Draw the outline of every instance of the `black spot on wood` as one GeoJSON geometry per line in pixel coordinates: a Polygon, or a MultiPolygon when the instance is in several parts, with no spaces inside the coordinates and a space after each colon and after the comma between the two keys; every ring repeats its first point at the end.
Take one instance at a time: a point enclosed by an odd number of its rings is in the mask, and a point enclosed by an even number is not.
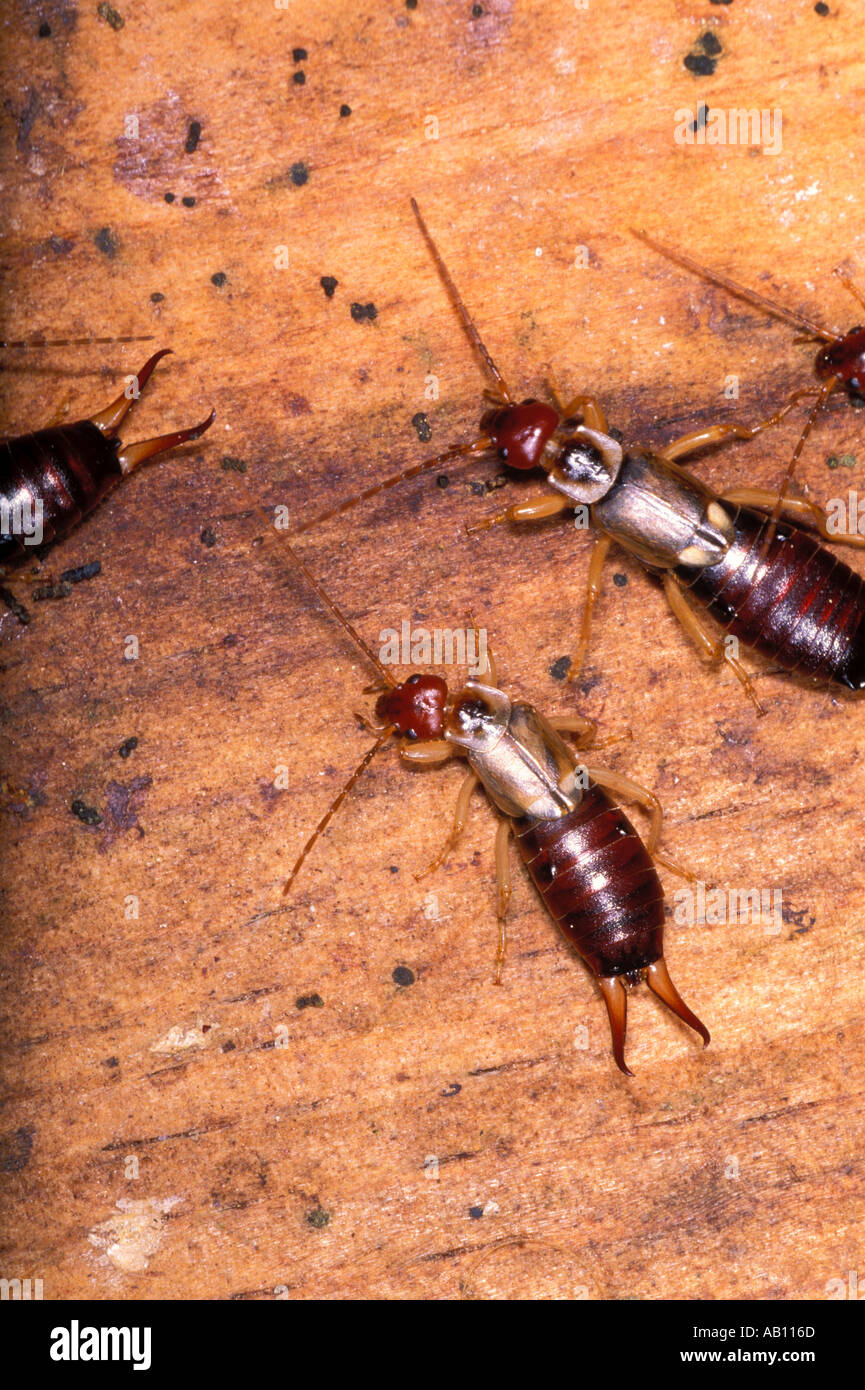
{"type": "Polygon", "coordinates": [[[117,244],[109,228],[104,226],[98,231],[94,237],[94,243],[101,252],[112,259],[116,256],[118,248],[117,244]]]}
{"type": "Polygon", "coordinates": [[[412,418],[412,424],[416,431],[421,442],[425,443],[429,442],[432,436],[432,430],[425,412],[417,412],[412,418]]]}

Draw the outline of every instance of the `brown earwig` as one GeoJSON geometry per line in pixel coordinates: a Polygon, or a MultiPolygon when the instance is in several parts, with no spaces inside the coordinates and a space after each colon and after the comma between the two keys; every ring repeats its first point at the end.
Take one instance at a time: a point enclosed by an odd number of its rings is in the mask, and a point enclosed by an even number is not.
{"type": "Polygon", "coordinates": [[[595,722],[581,716],[547,719],[526,702],[513,700],[498,687],[494,662],[487,652],[488,684],[471,678],[454,694],[439,675],[415,673],[397,684],[290,545],[284,547],[323,602],[375,668],[380,679],[373,728],[376,739],[319,822],[295,862],[282,892],[287,895],[311,849],[367,766],[392,735],[400,737],[399,756],[410,765],[440,764],[453,756],[465,756],[470,768],[460,789],[453,828],[442,850],[425,872],[436,869],[457,842],[464,827],[471,793],[479,782],[502,817],[496,836],[499,938],[495,980],[500,984],[506,949],[505,922],[511,891],[507,843],[512,832],[536,889],[565,939],[574,947],[598,980],[608,1011],[615,1062],[622,1072],[632,1076],[624,1057],[628,988],[644,980],[653,992],[709,1045],[710,1033],[682,999],[670,977],[663,954],[664,897],[654,860],[677,873],[693,878],[657,852],[662,828],[662,809],[655,795],[618,773],[581,765],[560,734],[576,734],[578,747],[588,748],[595,740],[595,722]],[[651,829],[646,846],[608,790],[644,805],[651,813],[651,829]]]}
{"type": "Polygon", "coordinates": [[[729,422],[705,427],[654,451],[633,447],[624,449],[611,434],[599,402],[582,394],[565,406],[515,398],[485,346],[414,200],[412,207],[428,247],[469,338],[495,386],[484,393],[493,405],[482,417],[480,435],[364,490],[294,530],[300,533],[407,479],[437,468],[449,460],[493,453],[518,472],[544,469],[553,491],[516,504],[467,529],[472,534],[504,522],[525,522],[548,518],[572,508],[600,531],[591,559],[580,637],[568,679],[576,679],[586,652],[604,561],[613,542],[622,546],[660,577],[670,608],[701,651],[713,661],[728,664],[760,714],[766,713],[735,650],[738,640],[772,659],[783,668],[860,692],[865,686],[865,582],[820,545],[812,533],[778,518],[782,509],[814,526],[824,539],[863,547],[865,541],[855,534],[830,534],[826,513],[812,502],[752,488],[735,488],[719,495],[676,462],[690,453],[732,438],[749,439],[778,423],[809,390],[798,391],[770,418],[750,427],[729,422]],[[688,601],[687,593],[723,627],[726,639],[719,641],[688,601]]]}
{"type": "MultiPolygon", "coordinates": [[[[125,477],[150,458],[201,436],[213,423],[215,412],[196,426],[132,444],[123,444],[118,437],[119,428],[159,361],[173,350],[166,348],[153,353],[127,388],[107,407],[88,419],[47,428],[0,442],[0,505],[3,528],[0,532],[0,565],[22,560],[31,549],[21,529],[12,525],[12,518],[38,517],[41,534],[38,545],[45,546],[66,535],[125,477]]],[[[9,605],[23,623],[27,621],[26,611],[15,600],[9,605]]],[[[9,593],[3,589],[0,593],[9,603],[9,593]]]]}

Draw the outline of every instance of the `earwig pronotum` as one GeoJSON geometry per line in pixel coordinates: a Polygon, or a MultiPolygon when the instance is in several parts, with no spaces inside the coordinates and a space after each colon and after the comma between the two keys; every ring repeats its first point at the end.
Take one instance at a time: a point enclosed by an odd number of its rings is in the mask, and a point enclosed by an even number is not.
{"type": "MultiPolygon", "coordinates": [[[[65,535],[106,496],[117,483],[149,458],[200,437],[213,423],[215,412],[198,425],[132,444],[122,444],[116,433],[159,361],[173,350],[168,348],[155,352],[115,401],[94,416],[66,425],[58,425],[0,442],[0,507],[3,528],[0,532],[0,565],[21,560],[29,552],[23,534],[11,527],[11,520],[26,513],[40,518],[42,546],[65,535]]],[[[22,622],[27,622],[27,612],[2,589],[0,594],[22,622]]]]}
{"type": "MultiPolygon", "coordinates": [[[[787,490],[807,439],[833,391],[843,387],[849,395],[865,396],[865,327],[858,325],[846,332],[822,326],[803,315],[702,265],[693,258],[658,241],[642,230],[633,229],[633,234],[662,255],[702,278],[803,332],[797,340],[823,343],[818,351],[814,363],[815,374],[822,384],[784,476],[779,494],[781,504],[786,498],[787,490]]],[[[861,307],[865,309],[865,299],[850,277],[836,269],[835,273],[861,307]]]]}
{"type": "Polygon", "coordinates": [[[635,447],[625,450],[610,433],[604,411],[594,396],[580,395],[565,406],[515,398],[483,342],[414,200],[412,207],[431,254],[471,342],[495,386],[484,393],[493,406],[482,416],[480,437],[401,471],[295,528],[300,533],[399,483],[459,457],[479,457],[493,450],[510,467],[522,471],[544,468],[553,491],[519,502],[467,529],[470,535],[506,521],[518,523],[548,518],[573,508],[601,531],[591,556],[580,636],[568,678],[577,678],[587,649],[604,561],[613,542],[622,546],[660,577],[672,611],[702,652],[713,662],[725,662],[734,672],[760,715],[765,712],[735,649],[739,640],[787,669],[858,691],[865,688],[865,581],[821,546],[812,533],[767,514],[782,508],[813,525],[824,539],[862,546],[865,540],[855,535],[829,533],[826,514],[813,502],[749,487],[733,489],[719,495],[676,462],[692,452],[733,438],[750,439],[780,421],[809,390],[797,391],[772,417],[752,426],[724,422],[692,432],[656,451],[635,447]],[[723,627],[727,640],[719,640],[687,600],[686,592],[723,627]]]}
{"type": "Polygon", "coordinates": [[[576,734],[578,747],[587,748],[595,741],[596,723],[579,715],[548,719],[526,702],[511,699],[498,687],[495,664],[487,651],[488,684],[471,678],[453,695],[440,675],[414,673],[398,684],[288,543],[285,548],[312,588],[378,673],[376,723],[369,726],[377,737],[305,843],[283,888],[287,895],[307,855],[375,755],[392,736],[401,735],[400,758],[411,765],[441,764],[453,756],[465,756],[470,768],[460,788],[453,827],[444,846],[425,872],[438,868],[463,832],[472,791],[480,783],[502,817],[495,839],[499,934],[495,980],[500,984],[506,946],[505,923],[511,892],[507,845],[512,832],[533,883],[560,930],[597,977],[609,1015],[615,1062],[625,1074],[632,1075],[624,1059],[628,987],[642,981],[708,1044],[710,1033],[680,997],[671,979],[663,955],[664,895],[653,859],[673,871],[693,878],[657,852],[662,828],[662,807],[654,794],[617,772],[580,765],[560,733],[576,734]],[[642,804],[652,815],[647,846],[608,791],[642,804]]]}

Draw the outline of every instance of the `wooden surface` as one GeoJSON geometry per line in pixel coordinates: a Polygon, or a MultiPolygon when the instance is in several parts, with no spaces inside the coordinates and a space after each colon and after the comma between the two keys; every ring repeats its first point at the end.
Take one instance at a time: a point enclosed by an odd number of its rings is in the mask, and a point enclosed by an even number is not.
{"type": "MultiPolygon", "coordinates": [[[[484,0],[480,18],[468,3],[309,3],[302,7],[120,3],[113,12],[55,1],[5,11],[3,336],[144,333],[173,348],[136,409],[130,439],[195,421],[214,405],[218,422],[203,440],[134,477],[49,558],[53,572],[99,558],[104,572],[60,603],[38,605],[28,631],[3,616],[3,1276],[43,1278],[45,1298],[290,1298],[818,1298],[863,1263],[862,709],[752,663],[769,716],[758,723],[732,677],[705,669],[638,564],[615,554],[581,693],[550,673],[573,646],[588,557],[588,541],[565,523],[467,538],[463,524],[537,488],[529,479],[486,493],[495,462],[451,468],[449,488],[421,479],[304,538],[301,551],[370,642],[402,622],[453,628],[472,610],[488,630],[505,686],[553,714],[578,708],[635,739],[610,749],[608,764],[658,791],[667,811],[667,851],[719,886],[783,890],[784,922],[667,928],[667,960],[680,989],[713,1032],[707,1052],[642,989],[631,999],[628,1080],[615,1071],[598,988],[558,938],[517,863],[505,987],[494,985],[493,813],[478,794],[462,846],[432,879],[414,881],[447,831],[460,772],[401,770],[394,749],[378,758],[282,903],[280,885],[305,838],[370,741],[356,720],[371,673],[289,567],[258,547],[248,498],[304,516],[475,431],[483,382],[409,213],[416,195],[500,365],[519,390],[595,390],[628,440],[657,444],[721,416],[757,420],[811,375],[811,348],[650,253],[627,234],[636,223],[804,311],[850,326],[856,313],[831,268],[865,274],[861,17],[851,0],[832,0],[829,17],[785,0],[712,4],[484,0]],[[698,104],[783,110],[782,152],[677,145],[675,110],[698,104]],[[721,42],[713,76],[685,68],[708,31],[721,42]],[[76,799],[99,811],[96,827],[70,813],[76,799]],[[424,410],[433,440],[422,444],[411,419],[424,410]],[[740,400],[723,399],[729,375],[740,376],[740,400]]],[[[108,400],[147,349],[96,347],[2,353],[6,433],[88,413],[108,400]]],[[[820,501],[862,484],[862,417],[839,398],[808,447],[799,478],[820,501]]],[[[712,484],[777,484],[802,413],[756,444],[720,450],[697,465],[712,484]]]]}

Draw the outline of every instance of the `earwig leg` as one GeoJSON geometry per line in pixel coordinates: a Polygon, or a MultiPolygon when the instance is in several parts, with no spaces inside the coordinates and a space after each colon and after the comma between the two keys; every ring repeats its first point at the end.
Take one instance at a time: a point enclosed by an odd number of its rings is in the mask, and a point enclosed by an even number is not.
{"type": "Polygon", "coordinates": [[[92,423],[108,438],[113,438],[127,414],[137,399],[158,363],[163,357],[172,353],[173,349],[167,348],[158,351],[152,355],[121,394],[108,407],[90,418],[92,423]]]}
{"type": "Polygon", "coordinates": [[[745,426],[735,423],[725,423],[708,426],[677,439],[657,451],[658,456],[669,462],[711,445],[717,444],[732,437],[747,440],[751,439],[763,431],[776,425],[784,418],[799,400],[815,394],[815,388],[804,388],[793,393],[787,402],[770,417],[754,426],[745,426]]]}
{"type": "Polygon", "coordinates": [[[577,650],[568,673],[568,681],[573,682],[579,675],[583,665],[590,638],[592,620],[596,604],[600,594],[602,570],[613,540],[602,533],[595,542],[588,570],[586,595],[577,650]]]}
{"type": "Polygon", "coordinates": [[[215,411],[211,411],[210,416],[196,426],[181,430],[123,447],[117,455],[117,460],[122,472],[127,475],[143,462],[156,455],[198,438],[211,426],[215,418],[215,411]]]}
{"type": "Polygon", "coordinates": [[[566,717],[555,716],[547,720],[557,731],[575,734],[577,746],[582,749],[592,748],[596,750],[604,749],[625,742],[633,742],[633,732],[628,726],[623,732],[607,736],[603,739],[597,739],[597,722],[580,716],[566,717]]]}
{"type": "Polygon", "coordinates": [[[724,493],[721,500],[730,502],[734,504],[772,510],[781,502],[783,510],[805,520],[810,518],[821,536],[831,542],[850,545],[859,548],[865,547],[865,538],[855,534],[843,532],[833,533],[828,530],[828,518],[824,510],[808,499],[786,497],[782,499],[779,494],[763,489],[740,488],[724,493]]]}
{"type": "Polygon", "coordinates": [[[647,968],[646,981],[650,989],[683,1021],[695,1030],[703,1039],[704,1047],[710,1043],[710,1034],[700,1020],[686,1005],[676,989],[670,977],[665,961],[662,957],[647,968]]]}
{"type": "Polygon", "coordinates": [[[649,854],[654,857],[660,840],[663,822],[663,813],[660,801],[652,792],[623,775],[604,768],[586,767],[587,774],[597,783],[627,800],[633,800],[644,806],[650,813],[651,821],[650,830],[646,845],[649,854]]]}
{"type": "Polygon", "coordinates": [[[583,423],[589,428],[605,435],[609,433],[608,423],[603,410],[595,398],[589,395],[578,395],[561,409],[563,419],[568,419],[576,415],[581,415],[583,423]]]}
{"type": "Polygon", "coordinates": [[[467,534],[472,535],[488,530],[494,526],[508,522],[520,523],[544,519],[560,514],[572,504],[563,496],[549,493],[537,495],[522,502],[514,504],[500,512],[466,527],[467,534]]]}
{"type": "Polygon", "coordinates": [[[834,273],[845,287],[857,301],[861,307],[865,308],[865,297],[855,284],[852,279],[839,269],[836,269],[834,273]]]}
{"type": "Polygon", "coordinates": [[[664,590],[672,611],[682,626],[698,647],[712,662],[724,661],[734,672],[754,706],[758,715],[762,717],[768,712],[760,702],[748,673],[735,656],[725,648],[724,643],[714,638],[688,604],[672,575],[665,573],[663,577],[664,590]]]}
{"type": "Polygon", "coordinates": [[[659,799],[651,792],[623,775],[604,769],[587,767],[586,771],[593,780],[627,800],[633,800],[644,806],[650,813],[651,818],[650,831],[645,846],[655,862],[690,882],[698,882],[698,877],[658,852],[663,823],[663,811],[659,799]]]}
{"type": "Polygon", "coordinates": [[[399,746],[399,757],[404,762],[420,765],[433,765],[442,763],[457,754],[456,746],[442,739],[420,742],[402,741],[399,746]]]}
{"type": "Polygon", "coordinates": [[[624,1053],[627,1017],[627,990],[621,976],[600,976],[599,982],[605,1001],[608,1013],[611,1031],[613,1055],[619,1069],[627,1076],[634,1075],[625,1062],[624,1053]]]}
{"type": "Polygon", "coordinates": [[[458,795],[452,828],[440,852],[422,872],[415,875],[415,880],[419,881],[437,869],[444,861],[449,853],[459,841],[465,827],[470,799],[480,777],[473,771],[469,771],[464,779],[458,795]]]}
{"type": "Polygon", "coordinates": [[[549,718],[548,722],[558,732],[573,733],[576,737],[577,746],[584,749],[597,745],[597,722],[590,718],[577,715],[570,716],[556,716],[549,718]]]}
{"type": "Polygon", "coordinates": [[[495,856],[498,890],[497,915],[498,931],[498,944],[495,962],[494,984],[501,986],[507,945],[506,928],[506,918],[512,892],[509,859],[509,840],[512,827],[509,819],[503,819],[499,822],[495,839],[495,856]]]}

